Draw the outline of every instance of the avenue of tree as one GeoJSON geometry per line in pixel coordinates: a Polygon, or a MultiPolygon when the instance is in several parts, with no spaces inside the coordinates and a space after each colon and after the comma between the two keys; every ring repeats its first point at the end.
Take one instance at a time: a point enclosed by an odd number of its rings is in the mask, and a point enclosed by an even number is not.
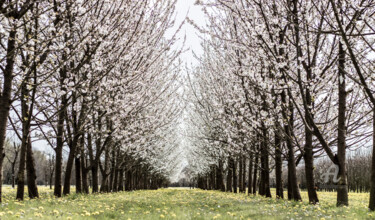
{"type": "Polygon", "coordinates": [[[175,1],[147,0],[143,1],[63,0],[0,0],[0,66],[1,70],[0,83],[0,153],[0,169],[3,165],[5,160],[11,164],[13,174],[17,171],[12,182],[17,184],[17,199],[23,200],[25,184],[30,198],[39,198],[36,178],[35,157],[33,147],[46,148],[45,151],[54,153],[44,160],[50,163],[50,182],[54,183],[54,195],[59,197],[70,193],[72,174],[75,173],[76,193],[89,193],[89,185],[94,193],[145,188],[157,188],[165,184],[170,172],[171,162],[166,155],[173,154],[176,118],[182,110],[182,105],[178,98],[177,90],[179,86],[177,58],[181,51],[171,49],[177,40],[176,35],[166,38],[166,31],[174,27],[175,1]],[[7,137],[14,136],[13,144],[7,137]]]}
{"type": "Polygon", "coordinates": [[[249,194],[257,193],[271,198],[270,186],[270,176],[274,175],[277,198],[283,198],[283,189],[286,184],[289,199],[297,201],[301,200],[300,190],[301,180],[297,178],[297,167],[303,168],[305,186],[308,192],[309,202],[315,204],[319,202],[317,191],[323,169],[318,170],[317,165],[325,155],[325,165],[336,165],[338,169],[338,183],[334,186],[337,193],[337,206],[349,205],[348,192],[361,179],[359,172],[367,177],[365,181],[371,194],[369,208],[375,211],[375,152],[373,146],[375,135],[375,101],[374,97],[375,45],[375,1],[367,0],[288,0],[282,1],[268,0],[264,1],[252,0],[209,0],[196,2],[202,6],[208,21],[207,27],[201,27],[190,21],[202,34],[204,53],[198,58],[200,64],[190,70],[188,99],[193,100],[190,105],[188,135],[193,145],[191,166],[190,170],[197,180],[199,188],[245,192],[247,184],[249,194]],[[367,164],[354,163],[356,150],[370,156],[367,164]]]}
{"type": "MultiPolygon", "coordinates": [[[[185,70],[179,58],[183,51],[178,34],[183,24],[176,24],[175,0],[0,0],[0,170],[7,168],[8,177],[4,178],[0,171],[0,179],[17,186],[16,200],[24,200],[26,185],[29,198],[39,198],[37,180],[40,164],[35,158],[45,161],[45,181],[53,184],[54,196],[60,197],[71,193],[71,185],[73,181],[77,193],[100,193],[142,189],[155,189],[167,185],[184,152],[189,164],[184,169],[200,188],[245,193],[248,187],[248,193],[271,197],[271,184],[275,186],[277,198],[283,199],[285,185],[290,200],[300,201],[301,169],[310,204],[319,203],[317,191],[322,168],[333,164],[338,168],[337,197],[337,206],[349,205],[348,190],[370,191],[369,209],[375,211],[375,37],[375,0],[196,0],[206,15],[207,25],[201,28],[190,19],[185,19],[197,29],[202,37],[203,55],[197,56],[198,64],[185,70]],[[36,147],[49,149],[53,153],[41,156],[36,147]],[[181,142],[189,149],[181,152],[181,142]],[[358,172],[371,173],[358,178],[358,172]]],[[[0,203],[2,184],[0,180],[0,203]]]]}

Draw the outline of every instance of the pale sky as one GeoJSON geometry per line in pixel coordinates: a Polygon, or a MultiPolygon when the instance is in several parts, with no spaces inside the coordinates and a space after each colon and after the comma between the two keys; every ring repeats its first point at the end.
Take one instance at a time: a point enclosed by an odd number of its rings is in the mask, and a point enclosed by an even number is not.
{"type": "MultiPolygon", "coordinates": [[[[205,16],[200,6],[194,5],[197,0],[177,0],[176,11],[177,15],[176,17],[176,21],[175,25],[177,26],[184,21],[185,17],[187,16],[192,20],[199,26],[205,26],[206,23],[205,16]]],[[[193,51],[198,55],[202,53],[201,43],[200,45],[201,40],[198,36],[198,32],[193,26],[186,22],[181,31],[179,35],[181,39],[181,44],[184,38],[184,34],[186,37],[185,48],[190,50],[181,56],[181,59],[187,63],[187,65],[197,63],[193,56],[193,51]]]]}

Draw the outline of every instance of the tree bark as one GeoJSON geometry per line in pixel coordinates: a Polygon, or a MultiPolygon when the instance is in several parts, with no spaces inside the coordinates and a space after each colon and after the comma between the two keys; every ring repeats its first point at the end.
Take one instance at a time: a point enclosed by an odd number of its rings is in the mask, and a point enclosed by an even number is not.
{"type": "Polygon", "coordinates": [[[83,193],[88,194],[89,194],[89,188],[88,177],[89,169],[87,167],[87,163],[85,155],[84,147],[84,134],[81,139],[81,153],[80,157],[81,159],[80,163],[81,161],[82,186],[83,193]]]}
{"type": "Polygon", "coordinates": [[[5,155],[4,150],[6,135],[6,131],[11,102],[12,85],[13,79],[13,74],[16,45],[16,35],[17,33],[16,28],[11,28],[13,29],[9,32],[8,43],[7,41],[6,64],[5,69],[3,73],[3,85],[0,87],[4,88],[0,94],[0,204],[2,201],[2,173],[3,163],[5,155]]]}
{"type": "Polygon", "coordinates": [[[75,157],[75,178],[76,192],[77,194],[82,193],[82,188],[81,171],[81,164],[80,157],[75,157]]]}
{"type": "MultiPolygon", "coordinates": [[[[307,192],[308,190],[309,203],[313,204],[317,204],[319,201],[315,186],[314,169],[313,145],[313,134],[311,130],[309,129],[312,129],[312,123],[313,123],[309,118],[307,114],[310,114],[307,112],[305,112],[306,123],[305,128],[305,141],[304,154],[303,154],[305,165],[306,182],[307,192]]],[[[311,68],[309,68],[307,72],[307,79],[308,83],[305,96],[306,96],[306,104],[310,112],[311,112],[314,103],[311,96],[310,91],[309,85],[311,81],[312,77],[312,75],[311,68]]]]}
{"type": "Polygon", "coordinates": [[[236,193],[238,192],[238,186],[237,171],[237,161],[236,161],[232,158],[231,158],[233,166],[232,164],[233,175],[232,173],[233,177],[233,192],[236,193]]]}
{"type": "Polygon", "coordinates": [[[278,132],[279,131],[275,131],[275,165],[276,183],[276,198],[284,198],[283,191],[282,170],[282,159],[281,142],[281,138],[278,132]]]}
{"type": "Polygon", "coordinates": [[[259,188],[259,194],[263,196],[270,197],[271,197],[270,187],[269,178],[269,161],[268,142],[268,137],[267,130],[264,124],[262,126],[262,134],[261,149],[261,171],[260,169],[261,177],[261,182],[259,188]]]}
{"type": "Polygon", "coordinates": [[[78,135],[75,135],[74,139],[71,144],[69,153],[68,160],[66,165],[64,182],[63,195],[67,195],[70,194],[71,179],[73,166],[75,158],[76,150],[79,138],[78,135]]]}
{"type": "Polygon", "coordinates": [[[248,179],[248,195],[252,194],[252,178],[253,162],[253,154],[254,153],[250,152],[249,157],[249,164],[248,179]]]}
{"type": "Polygon", "coordinates": [[[373,142],[372,157],[371,174],[371,179],[370,183],[371,183],[370,195],[369,208],[371,211],[375,211],[375,107],[373,107],[373,142]]]}
{"type": "Polygon", "coordinates": [[[37,176],[36,175],[35,164],[33,156],[31,138],[29,137],[28,136],[27,151],[26,165],[27,171],[27,180],[29,199],[39,198],[39,195],[36,180],[37,176]]]}
{"type": "Polygon", "coordinates": [[[123,169],[122,168],[119,172],[118,188],[118,191],[124,191],[124,176],[125,170],[123,169]]]}
{"type": "Polygon", "coordinates": [[[293,132],[294,114],[294,110],[293,105],[291,101],[289,101],[289,120],[285,127],[286,133],[286,141],[288,149],[288,191],[290,190],[292,191],[287,193],[291,195],[291,196],[292,197],[287,199],[292,199],[296,201],[301,201],[302,199],[300,194],[296,172],[295,154],[292,140],[293,132]]]}
{"type": "Polygon", "coordinates": [[[255,195],[257,191],[257,182],[258,170],[259,156],[258,149],[257,152],[255,154],[254,172],[253,183],[253,192],[251,192],[255,195]]]}
{"type": "Polygon", "coordinates": [[[225,191],[225,187],[223,177],[223,164],[221,160],[219,160],[219,163],[217,167],[216,165],[216,183],[217,189],[223,191],[223,192],[225,191]]]}
{"type": "Polygon", "coordinates": [[[342,44],[340,41],[339,46],[339,61],[338,59],[339,67],[339,93],[338,126],[338,139],[337,154],[339,170],[339,174],[338,178],[340,178],[338,183],[337,196],[337,206],[348,206],[348,188],[346,170],[346,126],[345,122],[346,118],[346,92],[345,73],[344,68],[345,70],[345,52],[342,44]]]}
{"type": "Polygon", "coordinates": [[[98,193],[99,191],[99,169],[98,164],[93,164],[92,169],[91,167],[92,177],[92,192],[94,193],[98,193]]]}
{"type": "MultiPolygon", "coordinates": [[[[67,100],[65,93],[62,97],[62,101],[61,101],[59,110],[58,115],[57,129],[56,146],[55,150],[56,156],[55,175],[55,179],[54,194],[57,198],[62,196],[62,167],[63,157],[62,152],[63,154],[64,136],[64,130],[65,112],[67,101],[67,100]]],[[[63,80],[66,77],[62,77],[61,82],[62,80],[61,84],[63,85],[63,80]]],[[[65,72],[60,74],[64,76],[65,72]]],[[[61,71],[64,72],[66,71],[61,71]]]]}
{"type": "Polygon", "coordinates": [[[227,178],[227,182],[226,191],[229,192],[233,192],[232,184],[233,178],[233,167],[232,160],[229,156],[228,161],[228,165],[227,178]]]}
{"type": "Polygon", "coordinates": [[[243,168],[241,169],[243,169],[242,178],[242,193],[246,193],[246,157],[243,157],[243,161],[242,164],[243,168]]]}
{"type": "Polygon", "coordinates": [[[240,194],[242,191],[243,181],[242,183],[243,179],[242,180],[243,173],[242,158],[241,154],[239,157],[238,165],[239,163],[239,190],[240,194]]]}
{"type": "Polygon", "coordinates": [[[23,134],[20,152],[20,159],[18,172],[17,177],[17,190],[16,199],[21,201],[24,200],[24,194],[25,182],[25,178],[26,158],[26,154],[28,138],[28,134],[29,133],[25,132],[23,134]]]}

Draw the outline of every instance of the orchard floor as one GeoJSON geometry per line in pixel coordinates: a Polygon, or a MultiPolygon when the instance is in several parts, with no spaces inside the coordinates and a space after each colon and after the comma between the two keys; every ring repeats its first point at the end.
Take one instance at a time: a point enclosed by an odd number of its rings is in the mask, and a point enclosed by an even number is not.
{"type": "Polygon", "coordinates": [[[290,202],[286,200],[267,199],[259,196],[248,196],[241,194],[224,193],[216,191],[190,190],[186,188],[179,189],[175,188],[145,191],[125,192],[107,194],[85,195],[72,195],[56,200],[52,195],[52,191],[43,187],[39,188],[42,197],[37,200],[18,202],[14,200],[15,191],[8,187],[4,187],[4,199],[0,209],[0,219],[119,219],[131,219],[135,220],[142,219],[345,219],[375,219],[375,213],[368,212],[367,208],[369,195],[362,193],[350,193],[350,207],[335,208],[335,193],[320,192],[319,196],[322,202],[318,205],[307,205],[307,192],[302,192],[304,202],[290,202]]]}

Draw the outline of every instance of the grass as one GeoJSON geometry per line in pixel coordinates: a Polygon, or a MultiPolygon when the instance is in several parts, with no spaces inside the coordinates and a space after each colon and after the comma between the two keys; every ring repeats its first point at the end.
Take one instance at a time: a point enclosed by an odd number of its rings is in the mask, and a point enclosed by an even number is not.
{"type": "Polygon", "coordinates": [[[146,191],[124,192],[107,194],[81,195],[73,194],[69,196],[57,199],[53,197],[52,191],[45,187],[40,187],[41,198],[36,200],[27,200],[20,202],[14,200],[15,191],[9,187],[4,187],[3,203],[0,208],[0,219],[104,219],[184,219],[345,219],[375,219],[375,213],[369,212],[367,208],[369,195],[364,193],[350,193],[350,207],[335,207],[336,199],[336,193],[326,192],[320,192],[319,197],[321,201],[319,205],[308,205],[307,192],[301,192],[304,202],[295,202],[284,200],[269,199],[258,196],[248,196],[241,194],[224,193],[216,191],[210,191],[169,188],[152,191],[146,191]]]}

